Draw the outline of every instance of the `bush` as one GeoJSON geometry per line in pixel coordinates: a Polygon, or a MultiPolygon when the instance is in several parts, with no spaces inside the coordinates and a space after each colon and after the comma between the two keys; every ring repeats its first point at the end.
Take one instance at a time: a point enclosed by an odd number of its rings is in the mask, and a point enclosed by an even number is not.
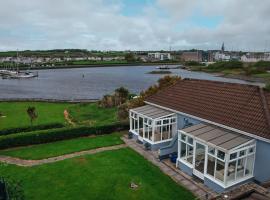
{"type": "Polygon", "coordinates": [[[189,66],[204,66],[204,64],[196,61],[186,61],[184,64],[184,65],[189,66]]]}
{"type": "Polygon", "coordinates": [[[221,62],[217,62],[209,65],[207,68],[214,71],[217,70],[215,71],[220,71],[228,69],[238,69],[243,67],[243,63],[239,61],[231,61],[225,62],[227,61],[223,61],[221,62]]]}
{"type": "Polygon", "coordinates": [[[16,181],[13,180],[9,178],[5,178],[1,177],[0,180],[0,199],[6,199],[19,200],[23,200],[24,198],[24,193],[20,182],[16,181]]]}
{"type": "Polygon", "coordinates": [[[69,127],[54,129],[37,131],[25,133],[16,134],[12,134],[5,136],[0,136],[0,149],[10,148],[13,147],[31,145],[36,144],[47,143],[62,140],[69,139],[86,136],[93,135],[108,134],[117,131],[128,130],[129,126],[130,125],[126,122],[120,122],[122,123],[117,123],[108,125],[92,127],[82,126],[80,126],[72,128],[67,128],[69,127]]]}
{"type": "Polygon", "coordinates": [[[270,70],[270,62],[268,61],[259,61],[260,62],[256,62],[254,65],[254,67],[256,67],[258,69],[264,70],[265,71],[270,70]]]}
{"type": "Polygon", "coordinates": [[[30,126],[14,128],[4,129],[0,130],[0,136],[3,135],[15,134],[16,133],[27,132],[41,130],[51,129],[58,128],[63,128],[64,126],[63,124],[57,123],[54,123],[50,124],[42,125],[30,126]]]}

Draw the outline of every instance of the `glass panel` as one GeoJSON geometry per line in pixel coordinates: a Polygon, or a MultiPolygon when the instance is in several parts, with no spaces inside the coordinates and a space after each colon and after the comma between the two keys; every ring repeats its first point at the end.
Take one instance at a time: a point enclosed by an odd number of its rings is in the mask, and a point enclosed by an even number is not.
{"type": "Polygon", "coordinates": [[[175,123],[176,121],[175,117],[174,119],[173,117],[171,120],[171,123],[175,123]]]}
{"type": "Polygon", "coordinates": [[[169,123],[169,119],[165,119],[167,120],[163,120],[163,124],[168,124],[169,123]]]}
{"type": "Polygon", "coordinates": [[[191,164],[193,164],[193,156],[194,150],[193,152],[193,147],[189,145],[187,145],[187,154],[186,161],[191,164]]]}
{"type": "Polygon", "coordinates": [[[186,153],[186,144],[182,142],[181,143],[181,147],[180,158],[184,159],[185,161],[186,153]]]}
{"type": "Polygon", "coordinates": [[[162,129],[162,139],[160,140],[167,140],[169,137],[169,125],[165,125],[165,127],[163,124],[162,129]]]}
{"type": "Polygon", "coordinates": [[[193,145],[193,138],[189,137],[188,138],[188,143],[192,145],[193,145]]]}
{"type": "Polygon", "coordinates": [[[214,155],[215,155],[215,148],[209,146],[208,149],[209,154],[214,155]]]}
{"type": "Polygon", "coordinates": [[[161,141],[161,135],[162,127],[160,126],[155,128],[154,137],[154,141],[156,142],[157,141],[161,141]]]}
{"type": "Polygon", "coordinates": [[[243,150],[239,152],[239,157],[241,157],[245,155],[247,153],[245,152],[247,151],[243,150]]]}
{"type": "Polygon", "coordinates": [[[250,154],[254,152],[254,147],[251,147],[248,152],[250,153],[248,154],[250,154]]]}
{"type": "Polygon", "coordinates": [[[181,140],[186,141],[186,137],[188,137],[186,135],[182,133],[181,136],[181,140]]]}
{"type": "Polygon", "coordinates": [[[224,162],[217,159],[216,162],[217,162],[216,167],[216,173],[215,175],[216,179],[217,179],[223,182],[224,180],[224,176],[225,164],[224,162]]]}
{"type": "Polygon", "coordinates": [[[244,170],[245,162],[246,158],[240,158],[242,159],[238,159],[236,171],[236,178],[239,179],[244,177],[244,170]]]}
{"type": "Polygon", "coordinates": [[[201,144],[197,143],[196,144],[195,160],[195,169],[200,172],[203,173],[204,173],[204,169],[205,157],[205,146],[201,144]]]}
{"type": "Polygon", "coordinates": [[[208,155],[207,171],[207,175],[208,174],[214,177],[215,162],[216,158],[215,158],[212,156],[208,155]]]}
{"type": "Polygon", "coordinates": [[[236,162],[238,161],[232,161],[234,162],[230,162],[228,165],[227,178],[227,183],[230,183],[234,181],[235,179],[236,166],[236,162]]]}
{"type": "Polygon", "coordinates": [[[224,160],[225,156],[225,153],[219,150],[218,149],[217,157],[223,160],[224,160]]]}
{"type": "Polygon", "coordinates": [[[254,162],[254,155],[249,156],[247,157],[245,175],[246,176],[252,175],[253,168],[254,162]]]}
{"type": "Polygon", "coordinates": [[[148,122],[149,125],[152,125],[152,120],[149,119],[148,122]]]}
{"type": "Polygon", "coordinates": [[[230,155],[230,160],[232,160],[236,158],[237,158],[237,153],[233,153],[231,154],[230,155]]]}
{"type": "Polygon", "coordinates": [[[139,117],[139,134],[142,138],[143,136],[143,118],[141,117],[139,117]]]}

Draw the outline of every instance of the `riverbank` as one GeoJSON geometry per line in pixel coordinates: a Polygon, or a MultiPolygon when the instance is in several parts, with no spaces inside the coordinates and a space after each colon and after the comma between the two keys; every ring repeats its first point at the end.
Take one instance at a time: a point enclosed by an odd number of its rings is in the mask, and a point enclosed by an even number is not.
{"type": "Polygon", "coordinates": [[[252,73],[248,75],[247,76],[246,70],[245,72],[243,68],[229,69],[219,69],[221,70],[215,69],[216,70],[210,69],[206,66],[189,66],[184,68],[187,70],[193,72],[202,72],[214,75],[218,77],[220,77],[234,79],[246,81],[252,83],[259,83],[259,85],[264,86],[266,83],[270,81],[270,74],[269,72],[257,73],[252,73]]]}
{"type": "MultiPolygon", "coordinates": [[[[124,67],[143,66],[150,66],[169,65],[180,65],[183,63],[177,62],[150,62],[146,63],[115,63],[97,64],[89,64],[71,65],[64,65],[46,66],[39,66],[33,67],[30,69],[35,70],[40,70],[57,69],[63,69],[82,68],[88,68],[107,67],[124,67]]],[[[19,69],[22,70],[28,70],[29,68],[29,66],[20,66],[19,69]]],[[[2,69],[5,67],[1,66],[3,67],[0,66],[0,70],[2,67],[2,69]]]]}

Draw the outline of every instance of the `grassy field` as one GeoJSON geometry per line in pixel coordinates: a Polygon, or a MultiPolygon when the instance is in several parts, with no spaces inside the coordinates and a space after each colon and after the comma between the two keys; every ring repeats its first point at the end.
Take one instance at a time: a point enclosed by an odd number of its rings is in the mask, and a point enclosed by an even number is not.
{"type": "Polygon", "coordinates": [[[26,111],[29,106],[35,106],[38,116],[38,118],[34,121],[33,125],[37,125],[55,123],[61,123],[68,126],[63,113],[66,108],[69,111],[75,123],[81,124],[92,125],[99,125],[113,122],[117,121],[116,108],[107,109],[101,108],[100,109],[96,103],[74,104],[66,103],[55,103],[33,102],[0,102],[0,113],[5,117],[0,117],[0,130],[3,129],[14,128],[26,126],[30,126],[30,121],[26,111]]]}
{"type": "Polygon", "coordinates": [[[189,191],[178,185],[172,180],[161,172],[158,168],[130,149],[126,148],[118,150],[105,152],[66,160],[54,163],[28,168],[19,167],[11,165],[0,165],[0,174],[10,177],[21,182],[25,195],[25,199],[30,200],[62,200],[87,199],[98,200],[102,199],[111,200],[124,200],[128,199],[133,200],[137,199],[148,200],[169,200],[173,199],[190,200],[195,198],[189,191]],[[135,190],[130,188],[131,181],[140,186],[135,190]]]}
{"type": "Polygon", "coordinates": [[[71,106],[68,107],[68,110],[74,122],[81,125],[99,125],[110,124],[115,122],[118,121],[117,116],[117,108],[103,108],[99,107],[96,103],[91,103],[93,104],[79,104],[71,106]]]}
{"type": "Polygon", "coordinates": [[[124,133],[113,133],[108,135],[89,137],[85,137],[68,140],[61,141],[45,144],[36,145],[5,150],[0,151],[0,155],[6,155],[19,158],[26,159],[36,160],[68,154],[85,150],[88,150],[103,147],[117,145],[124,143],[120,138],[124,133]]]}

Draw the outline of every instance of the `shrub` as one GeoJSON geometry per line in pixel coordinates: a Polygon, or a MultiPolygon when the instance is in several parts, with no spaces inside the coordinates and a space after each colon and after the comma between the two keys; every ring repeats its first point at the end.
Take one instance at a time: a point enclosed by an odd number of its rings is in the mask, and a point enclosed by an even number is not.
{"type": "Polygon", "coordinates": [[[67,128],[69,127],[54,129],[37,131],[25,133],[16,134],[12,134],[5,136],[0,136],[0,149],[10,148],[13,147],[31,145],[36,144],[47,143],[62,140],[69,139],[86,136],[93,135],[108,134],[117,131],[128,130],[129,126],[130,125],[126,122],[118,122],[120,123],[109,124],[111,125],[98,126],[94,127],[80,126],[72,128],[67,128]]]}
{"type": "Polygon", "coordinates": [[[221,62],[217,62],[209,65],[207,68],[214,71],[220,71],[228,69],[238,69],[243,67],[243,63],[239,61],[223,61],[221,62]]]}
{"type": "Polygon", "coordinates": [[[5,178],[1,177],[0,180],[0,199],[4,199],[19,200],[23,200],[24,198],[24,193],[20,182],[16,181],[13,180],[9,178],[5,178]]]}
{"type": "Polygon", "coordinates": [[[52,129],[59,128],[63,128],[64,126],[63,124],[59,123],[51,123],[53,124],[38,125],[34,126],[30,126],[14,128],[4,129],[0,130],[0,136],[3,135],[15,134],[16,133],[27,132],[41,130],[52,129]]]}
{"type": "Polygon", "coordinates": [[[270,81],[267,81],[264,88],[266,89],[264,90],[270,91],[270,81]]]}

